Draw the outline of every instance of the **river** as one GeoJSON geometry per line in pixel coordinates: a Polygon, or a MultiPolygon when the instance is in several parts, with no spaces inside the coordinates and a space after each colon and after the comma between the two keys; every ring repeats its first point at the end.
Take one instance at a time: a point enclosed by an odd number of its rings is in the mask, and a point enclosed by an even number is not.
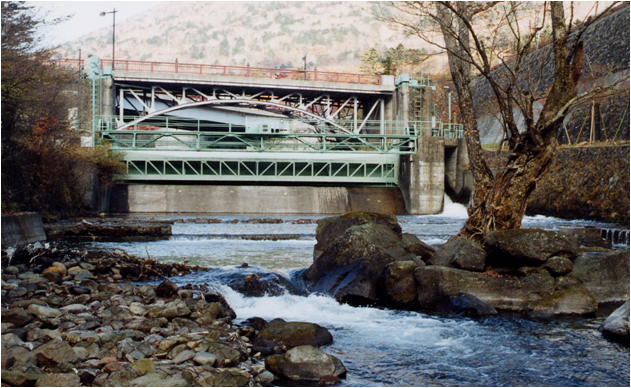
{"type": "MultiPolygon", "coordinates": [[[[342,360],[349,372],[342,386],[630,386],[629,349],[603,339],[597,328],[610,311],[599,311],[596,317],[537,320],[515,315],[506,315],[480,319],[439,317],[420,313],[366,307],[360,308],[340,304],[330,297],[321,295],[290,295],[254,298],[245,297],[226,286],[223,280],[229,273],[274,271],[293,280],[300,287],[299,273],[312,263],[317,216],[226,216],[213,217],[215,223],[195,223],[196,217],[155,216],[154,219],[180,219],[172,228],[173,235],[168,240],[145,242],[96,242],[87,244],[88,248],[105,249],[120,248],[131,254],[167,262],[183,262],[212,268],[207,272],[191,274],[173,280],[180,284],[205,283],[222,292],[238,316],[237,321],[257,316],[270,320],[276,318],[314,322],[326,327],[333,333],[334,343],[323,349],[342,360]],[[239,268],[242,263],[249,263],[249,268],[239,268]]],[[[448,202],[442,215],[398,217],[404,232],[412,233],[428,244],[441,244],[461,228],[466,218],[465,207],[448,202]]],[[[525,218],[523,227],[538,227],[551,230],[582,226],[609,227],[605,224],[581,220],[564,220],[538,216],[525,218]]]]}

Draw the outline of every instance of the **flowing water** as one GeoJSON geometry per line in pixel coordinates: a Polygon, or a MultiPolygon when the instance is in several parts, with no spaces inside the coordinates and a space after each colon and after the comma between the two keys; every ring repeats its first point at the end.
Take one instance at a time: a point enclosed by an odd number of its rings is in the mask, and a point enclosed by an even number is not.
{"type": "MultiPolygon", "coordinates": [[[[300,288],[300,272],[312,263],[317,216],[263,216],[227,216],[215,217],[215,223],[204,224],[191,222],[196,216],[186,217],[173,225],[173,236],[167,240],[148,242],[88,243],[87,247],[102,249],[123,248],[127,253],[144,257],[148,256],[166,262],[180,262],[212,268],[206,272],[188,275],[175,279],[178,284],[207,284],[223,293],[240,320],[258,316],[269,320],[275,318],[313,322],[327,327],[333,333],[334,343],[324,349],[342,360],[348,371],[343,386],[629,386],[629,349],[603,339],[598,329],[608,312],[602,311],[597,317],[556,319],[551,321],[529,319],[518,316],[501,316],[479,319],[438,317],[420,313],[343,305],[327,296],[313,294],[304,296],[286,294],[281,296],[253,298],[243,296],[225,285],[225,279],[233,274],[272,271],[291,279],[300,288]],[[283,221],[278,223],[255,223],[264,217],[283,221]],[[238,268],[244,262],[249,264],[249,268],[238,268]]],[[[466,218],[465,207],[447,202],[444,214],[432,216],[398,216],[404,232],[412,233],[428,244],[440,244],[459,231],[466,218]]],[[[587,226],[607,229],[612,226],[581,220],[563,220],[539,216],[525,218],[523,226],[557,230],[587,226]]]]}

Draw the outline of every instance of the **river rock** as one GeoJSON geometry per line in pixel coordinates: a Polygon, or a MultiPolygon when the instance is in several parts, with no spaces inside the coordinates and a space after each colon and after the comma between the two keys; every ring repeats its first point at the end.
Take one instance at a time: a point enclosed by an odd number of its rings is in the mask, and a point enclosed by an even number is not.
{"type": "Polygon", "coordinates": [[[217,356],[211,353],[207,352],[197,352],[192,360],[196,363],[202,365],[208,365],[213,366],[217,360],[217,356]]]}
{"type": "Polygon", "coordinates": [[[301,322],[294,322],[272,321],[260,332],[253,342],[253,346],[267,346],[265,347],[285,346],[287,349],[303,345],[309,345],[317,347],[327,345],[333,343],[333,338],[330,332],[325,328],[315,323],[301,322]]]}
{"type": "Polygon", "coordinates": [[[596,300],[584,286],[576,286],[559,291],[555,291],[552,295],[543,298],[535,302],[530,313],[533,317],[548,318],[561,315],[590,315],[595,313],[598,308],[598,304],[596,300]]]}
{"type": "Polygon", "coordinates": [[[608,252],[592,252],[584,253],[574,261],[574,269],[568,276],[575,278],[581,281],[584,285],[596,299],[598,303],[615,302],[625,302],[629,297],[630,265],[630,249],[625,249],[608,252]]]}
{"type": "Polygon", "coordinates": [[[72,363],[77,361],[78,357],[70,345],[64,341],[59,339],[55,339],[40,346],[34,350],[36,356],[41,365],[53,367],[61,363],[72,363]]]}
{"type": "Polygon", "coordinates": [[[3,309],[1,313],[1,318],[3,323],[11,323],[17,326],[24,326],[33,320],[35,316],[22,308],[12,308],[7,310],[3,309]]]}
{"type": "Polygon", "coordinates": [[[487,234],[484,241],[488,252],[490,261],[494,266],[509,267],[517,267],[531,265],[540,265],[544,263],[552,256],[559,256],[573,259],[580,254],[580,248],[576,235],[568,232],[548,231],[534,229],[517,229],[501,231],[494,231],[487,234]]]}
{"type": "Polygon", "coordinates": [[[460,293],[456,295],[451,295],[441,304],[440,309],[443,313],[448,313],[455,314],[467,317],[477,318],[492,315],[496,315],[497,311],[494,307],[472,295],[465,293],[460,293]]]}
{"type": "Polygon", "coordinates": [[[628,346],[630,345],[630,331],[629,327],[630,313],[630,303],[628,299],[623,305],[618,308],[600,325],[599,329],[603,334],[604,337],[628,346]]]}
{"type": "Polygon", "coordinates": [[[176,284],[168,280],[165,280],[156,287],[155,292],[156,295],[161,298],[168,298],[177,295],[178,287],[176,284]]]}
{"type": "Polygon", "coordinates": [[[406,250],[411,253],[419,257],[423,262],[427,263],[432,257],[436,251],[436,249],[428,245],[423,242],[415,235],[408,233],[402,233],[401,237],[406,250]]]}
{"type": "Polygon", "coordinates": [[[418,288],[418,298],[419,306],[423,309],[436,309],[441,301],[450,296],[465,293],[472,295],[496,309],[517,311],[530,308],[533,302],[545,296],[551,295],[554,290],[554,279],[545,271],[539,271],[520,279],[494,277],[484,274],[452,268],[439,266],[428,266],[414,270],[418,288]]]}
{"type": "Polygon", "coordinates": [[[265,368],[285,379],[296,381],[319,381],[321,377],[329,375],[336,376],[344,376],[347,370],[339,359],[309,345],[304,345],[291,349],[284,354],[265,357],[265,368]]]}
{"type": "MultiPolygon", "coordinates": [[[[315,253],[314,261],[307,271],[304,277],[312,291],[319,292],[331,295],[340,301],[355,305],[368,305],[378,303],[379,299],[377,287],[377,281],[382,274],[386,265],[395,261],[414,261],[421,265],[425,264],[414,255],[406,251],[399,234],[393,231],[392,227],[379,223],[367,223],[349,227],[328,245],[318,242],[319,249],[323,250],[319,254],[315,253]]],[[[327,236],[326,241],[330,241],[332,236],[327,236]]],[[[330,229],[339,229],[332,225],[330,229]]],[[[339,222],[344,225],[345,219],[339,222]]]]}
{"type": "Polygon", "coordinates": [[[234,370],[226,370],[221,372],[216,376],[214,378],[213,386],[222,387],[231,387],[248,386],[250,381],[238,371],[234,370]]]}
{"type": "Polygon", "coordinates": [[[399,261],[390,263],[386,266],[382,277],[379,283],[379,289],[384,290],[378,294],[386,296],[381,304],[387,307],[405,309],[414,309],[417,304],[417,290],[416,281],[414,277],[414,272],[418,265],[412,261],[399,261]]]}
{"type": "Polygon", "coordinates": [[[451,236],[448,241],[437,250],[429,261],[428,264],[450,267],[473,271],[484,271],[487,254],[481,245],[469,239],[458,236],[451,236]]]}
{"type": "Polygon", "coordinates": [[[564,257],[554,256],[549,258],[543,266],[545,268],[555,277],[563,276],[571,272],[573,268],[573,264],[572,261],[564,257]]]}
{"type": "Polygon", "coordinates": [[[318,257],[326,247],[333,243],[338,237],[345,233],[347,229],[354,226],[363,225],[369,223],[382,225],[391,230],[397,235],[401,236],[401,227],[398,223],[395,215],[385,215],[373,212],[349,212],[340,216],[328,217],[322,219],[318,221],[316,231],[316,238],[317,242],[314,248],[314,259],[318,257]]]}

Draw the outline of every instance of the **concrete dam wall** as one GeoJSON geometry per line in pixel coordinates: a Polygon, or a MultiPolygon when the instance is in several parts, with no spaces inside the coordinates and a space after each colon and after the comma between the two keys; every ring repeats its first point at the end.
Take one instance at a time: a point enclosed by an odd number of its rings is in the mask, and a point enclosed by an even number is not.
{"type": "Polygon", "coordinates": [[[115,186],[111,191],[109,211],[115,213],[197,213],[232,214],[338,214],[350,211],[373,211],[388,214],[406,214],[405,203],[398,187],[325,187],[303,186],[258,186],[234,185],[134,184],[115,186]]]}

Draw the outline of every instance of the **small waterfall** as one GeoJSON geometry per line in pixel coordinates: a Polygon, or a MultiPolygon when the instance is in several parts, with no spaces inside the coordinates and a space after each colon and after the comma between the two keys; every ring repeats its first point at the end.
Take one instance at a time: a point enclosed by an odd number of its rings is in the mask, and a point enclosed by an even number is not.
{"type": "Polygon", "coordinates": [[[625,245],[630,246],[630,231],[627,229],[601,229],[601,237],[612,242],[612,244],[621,245],[625,245]]]}

